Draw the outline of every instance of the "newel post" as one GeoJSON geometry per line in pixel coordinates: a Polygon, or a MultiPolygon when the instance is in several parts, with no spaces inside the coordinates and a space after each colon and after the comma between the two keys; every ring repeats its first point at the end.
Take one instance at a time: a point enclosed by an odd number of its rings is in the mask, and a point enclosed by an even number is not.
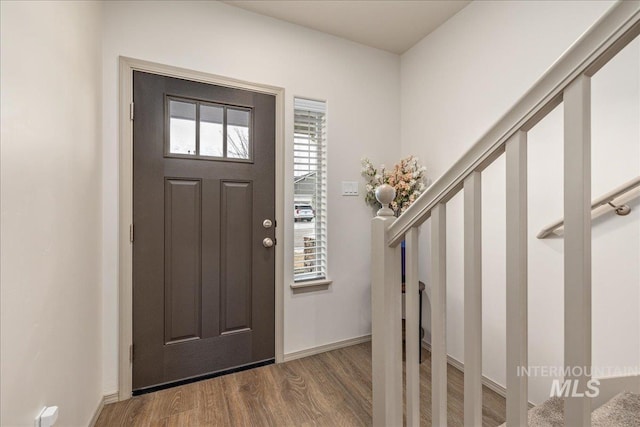
{"type": "Polygon", "coordinates": [[[371,254],[372,306],[372,377],[373,399],[373,426],[401,426],[403,419],[402,398],[402,341],[401,320],[402,316],[401,283],[401,246],[391,247],[387,246],[387,231],[396,219],[393,212],[388,206],[395,198],[395,189],[385,183],[376,189],[376,198],[383,205],[372,222],[372,250],[371,254]]]}

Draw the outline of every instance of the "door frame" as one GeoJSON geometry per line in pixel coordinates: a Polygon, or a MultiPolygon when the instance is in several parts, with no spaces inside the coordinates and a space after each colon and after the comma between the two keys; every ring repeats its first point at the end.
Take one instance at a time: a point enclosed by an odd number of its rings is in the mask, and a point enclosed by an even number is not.
{"type": "MultiPolygon", "coordinates": [[[[132,363],[130,359],[133,332],[132,327],[133,310],[132,301],[132,245],[130,241],[130,226],[133,222],[133,122],[130,117],[130,106],[133,101],[133,71],[139,71],[195,81],[274,95],[276,99],[275,147],[276,157],[275,219],[279,226],[275,229],[277,241],[284,242],[284,168],[284,88],[247,82],[216,75],[127,57],[119,56],[119,231],[119,251],[118,305],[119,315],[118,384],[118,400],[128,400],[132,394],[132,363]]],[[[275,246],[275,357],[276,363],[284,362],[284,247],[282,243],[275,246]]]]}

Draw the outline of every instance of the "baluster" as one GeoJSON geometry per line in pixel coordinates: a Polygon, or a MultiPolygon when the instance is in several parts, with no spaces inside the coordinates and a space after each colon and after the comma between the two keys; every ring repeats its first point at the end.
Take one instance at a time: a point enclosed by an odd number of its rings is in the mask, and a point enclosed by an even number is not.
{"type": "Polygon", "coordinates": [[[482,277],[481,260],[481,172],[474,171],[464,180],[464,425],[474,427],[482,425],[482,302],[481,281],[482,277]]]}
{"type": "Polygon", "coordinates": [[[447,423],[447,361],[446,328],[446,206],[443,202],[434,207],[431,213],[431,308],[431,330],[432,396],[432,425],[446,427],[447,423]]]}
{"type": "Polygon", "coordinates": [[[528,379],[519,368],[528,367],[527,290],[527,274],[528,268],[527,253],[527,132],[519,131],[506,142],[506,289],[507,343],[507,427],[527,426],[528,397],[528,379]]]}
{"type": "MultiPolygon", "coordinates": [[[[580,76],[565,89],[563,97],[564,101],[564,210],[565,220],[564,243],[564,279],[565,283],[564,302],[565,319],[564,334],[565,344],[564,349],[565,367],[578,367],[582,370],[591,368],[591,181],[591,112],[590,79],[585,76],[580,76]]],[[[570,396],[565,399],[565,425],[591,426],[591,398],[570,396]]],[[[573,381],[578,381],[577,392],[584,393],[590,377],[583,371],[581,375],[570,375],[564,379],[572,381],[570,389],[573,390],[573,381]]]]}
{"type": "Polygon", "coordinates": [[[406,374],[406,402],[407,426],[420,426],[420,368],[419,363],[420,343],[419,306],[418,253],[418,227],[413,227],[405,234],[406,264],[405,295],[405,316],[406,374]]]}

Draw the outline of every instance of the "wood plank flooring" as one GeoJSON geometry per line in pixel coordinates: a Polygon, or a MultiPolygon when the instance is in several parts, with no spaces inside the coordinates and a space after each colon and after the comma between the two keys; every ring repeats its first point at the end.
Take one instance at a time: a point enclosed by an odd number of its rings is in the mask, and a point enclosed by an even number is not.
{"type": "MultiPolygon", "coordinates": [[[[271,365],[135,397],[128,400],[105,406],[97,422],[97,427],[116,426],[350,426],[371,426],[371,343],[364,343],[277,365],[271,365]]],[[[449,365],[448,372],[448,422],[450,426],[463,426],[463,374],[449,365]]],[[[505,399],[485,387],[483,391],[483,426],[498,426],[505,421],[505,399]]],[[[424,361],[421,365],[421,425],[431,426],[430,353],[423,350],[424,361]]]]}

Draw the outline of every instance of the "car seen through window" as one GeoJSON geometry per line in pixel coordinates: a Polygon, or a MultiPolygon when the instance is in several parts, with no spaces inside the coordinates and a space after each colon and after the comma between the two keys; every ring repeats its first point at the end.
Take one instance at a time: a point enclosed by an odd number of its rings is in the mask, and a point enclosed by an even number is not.
{"type": "Polygon", "coordinates": [[[310,204],[294,204],[294,221],[298,222],[299,221],[312,221],[315,216],[314,210],[310,204]]]}

